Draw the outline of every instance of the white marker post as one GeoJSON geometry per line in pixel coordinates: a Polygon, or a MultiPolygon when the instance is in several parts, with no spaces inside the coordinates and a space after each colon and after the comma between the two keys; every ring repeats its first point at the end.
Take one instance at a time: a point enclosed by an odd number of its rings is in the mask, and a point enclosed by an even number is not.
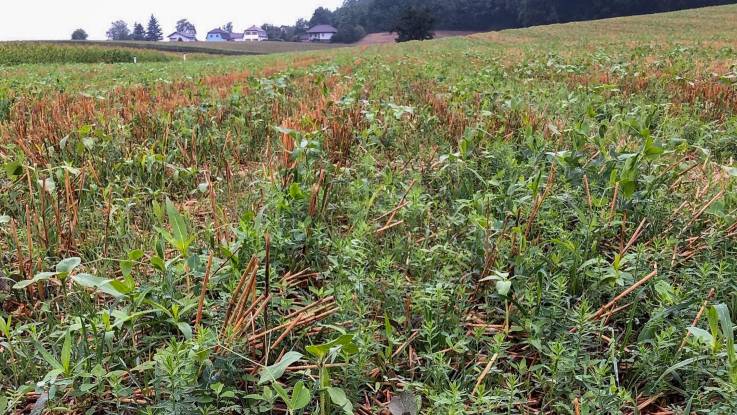
{"type": "Polygon", "coordinates": [[[187,59],[187,55],[185,54],[183,54],[183,61],[186,61],[187,59]]]}
{"type": "Polygon", "coordinates": [[[137,64],[137,57],[134,56],[133,59],[133,63],[136,64],[137,64]]]}

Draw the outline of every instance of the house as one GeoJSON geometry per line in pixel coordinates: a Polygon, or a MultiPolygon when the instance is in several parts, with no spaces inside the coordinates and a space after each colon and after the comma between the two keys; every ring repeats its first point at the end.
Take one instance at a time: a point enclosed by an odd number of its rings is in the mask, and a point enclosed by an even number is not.
{"type": "Polygon", "coordinates": [[[186,32],[178,32],[178,31],[169,35],[168,38],[170,42],[193,42],[197,41],[196,37],[194,33],[186,32]]]}
{"type": "Polygon", "coordinates": [[[230,33],[230,40],[233,41],[240,42],[244,41],[244,33],[230,33]]]}
{"type": "Polygon", "coordinates": [[[308,29],[307,33],[309,41],[316,42],[330,42],[333,37],[337,32],[336,28],[330,25],[318,25],[308,29]]]}
{"type": "Polygon", "coordinates": [[[243,38],[244,41],[263,41],[268,40],[268,36],[266,31],[259,27],[255,25],[245,30],[243,38]]]}
{"type": "Polygon", "coordinates": [[[218,28],[212,30],[207,33],[206,41],[211,42],[221,42],[232,41],[232,33],[226,31],[218,28]]]}

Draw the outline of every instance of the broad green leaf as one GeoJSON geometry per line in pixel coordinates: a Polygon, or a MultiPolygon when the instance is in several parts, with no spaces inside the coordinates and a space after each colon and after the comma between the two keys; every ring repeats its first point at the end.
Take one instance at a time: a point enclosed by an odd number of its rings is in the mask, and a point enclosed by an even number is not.
{"type": "Polygon", "coordinates": [[[496,288],[497,292],[500,296],[505,297],[508,295],[512,285],[512,282],[508,280],[504,280],[502,281],[497,281],[496,284],[496,288]]]}
{"type": "Polygon", "coordinates": [[[69,373],[71,364],[71,345],[72,347],[71,335],[67,332],[64,343],[62,349],[60,358],[60,362],[63,368],[65,373],[69,373]]]}
{"type": "Polygon", "coordinates": [[[104,279],[85,273],[81,273],[76,275],[72,278],[76,283],[84,287],[96,289],[101,292],[117,298],[125,297],[124,296],[131,291],[124,285],[118,281],[114,280],[104,279]]]}
{"type": "Polygon", "coordinates": [[[261,376],[258,384],[261,385],[269,382],[273,382],[279,379],[290,365],[300,360],[303,356],[301,353],[290,351],[284,355],[280,361],[273,365],[263,368],[261,372],[261,376]]]}
{"type": "Polygon", "coordinates": [[[122,260],[121,262],[120,260],[120,265],[121,273],[125,276],[130,276],[132,272],[133,262],[130,260],[122,260]]]}
{"type": "Polygon", "coordinates": [[[284,402],[287,406],[289,408],[291,408],[291,401],[286,390],[278,383],[274,382],[272,385],[277,394],[284,402]]]}
{"type": "Polygon", "coordinates": [[[158,256],[152,256],[150,261],[152,265],[155,268],[163,273],[166,269],[166,265],[162,258],[158,256]]]}
{"type": "Polygon", "coordinates": [[[707,345],[711,346],[714,340],[713,336],[707,331],[696,327],[689,327],[688,330],[694,338],[701,343],[707,345]]]}
{"type": "Polygon", "coordinates": [[[703,356],[698,356],[687,359],[675,364],[670,367],[656,380],[655,384],[660,383],[665,377],[674,372],[693,363],[698,361],[703,360],[710,358],[710,356],[706,355],[701,355],[703,356]]]}
{"type": "Polygon", "coordinates": [[[349,415],[353,415],[353,408],[352,404],[348,399],[345,393],[342,389],[334,387],[328,387],[327,390],[332,402],[343,410],[345,414],[349,415]]]}
{"type": "Polygon", "coordinates": [[[294,387],[292,392],[291,405],[291,409],[296,411],[305,407],[308,405],[311,399],[311,395],[309,389],[306,388],[303,381],[298,381],[294,387]]]}
{"type": "Polygon", "coordinates": [[[37,348],[39,352],[43,358],[53,369],[57,370],[61,373],[63,373],[64,369],[61,363],[53,356],[44,349],[42,345],[37,344],[37,348]]]}
{"type": "Polygon", "coordinates": [[[75,268],[81,264],[81,259],[78,257],[71,257],[61,260],[56,266],[56,271],[59,273],[71,273],[75,268]]]}
{"type": "Polygon", "coordinates": [[[330,342],[318,345],[311,345],[306,347],[306,349],[309,353],[318,358],[323,358],[329,354],[331,349],[339,347],[341,348],[341,352],[346,355],[350,355],[359,351],[353,342],[353,335],[347,334],[349,335],[343,335],[336,339],[330,342]]]}
{"type": "Polygon", "coordinates": [[[185,322],[179,322],[178,321],[177,326],[182,333],[185,337],[187,339],[191,339],[192,337],[192,330],[191,325],[185,322]]]}
{"type": "Polygon", "coordinates": [[[28,287],[28,286],[39,282],[48,280],[52,277],[59,274],[56,272],[42,272],[35,275],[33,279],[20,281],[13,286],[14,289],[22,289],[28,287]]]}
{"type": "Polygon", "coordinates": [[[84,287],[96,289],[100,285],[106,280],[89,274],[81,273],[76,275],[72,278],[74,282],[84,287]]]}

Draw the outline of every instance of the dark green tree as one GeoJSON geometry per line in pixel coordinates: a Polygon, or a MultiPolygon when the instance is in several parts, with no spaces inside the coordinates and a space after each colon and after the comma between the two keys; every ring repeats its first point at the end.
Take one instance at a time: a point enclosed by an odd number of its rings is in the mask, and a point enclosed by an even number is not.
{"type": "Polygon", "coordinates": [[[268,40],[285,40],[285,32],[284,27],[282,27],[270,24],[264,24],[260,27],[267,33],[268,40]]]}
{"type": "Polygon", "coordinates": [[[435,23],[435,19],[432,14],[429,8],[417,6],[411,6],[404,11],[400,16],[397,22],[390,32],[398,34],[396,42],[404,42],[414,40],[428,40],[434,38],[433,28],[435,23]]]}
{"type": "Polygon", "coordinates": [[[324,24],[330,25],[334,24],[333,17],[333,12],[328,9],[323,7],[318,7],[314,12],[312,17],[309,22],[310,28],[317,25],[324,24]]]}
{"type": "Polygon", "coordinates": [[[120,20],[113,22],[110,28],[106,33],[108,39],[115,41],[129,40],[131,36],[129,27],[125,21],[120,20]]]}
{"type": "Polygon", "coordinates": [[[141,41],[147,40],[146,39],[146,32],[142,24],[136,22],[133,27],[133,31],[131,36],[132,40],[141,41]]]}
{"type": "Polygon", "coordinates": [[[88,34],[84,30],[80,28],[81,29],[77,29],[72,33],[71,38],[73,40],[79,40],[79,41],[83,40],[87,40],[88,36],[88,34]]]}
{"type": "Polygon", "coordinates": [[[232,22],[229,22],[222,26],[222,30],[223,30],[229,33],[233,33],[234,27],[232,22]]]}
{"type": "Polygon", "coordinates": [[[163,39],[163,32],[160,25],[158,21],[153,14],[152,14],[149,20],[147,27],[145,39],[148,41],[159,41],[163,39]]]}
{"type": "Polygon", "coordinates": [[[338,25],[338,32],[332,37],[331,41],[335,43],[352,43],[356,42],[366,36],[366,32],[364,28],[360,25],[352,25],[349,24],[345,25],[338,25]]]}

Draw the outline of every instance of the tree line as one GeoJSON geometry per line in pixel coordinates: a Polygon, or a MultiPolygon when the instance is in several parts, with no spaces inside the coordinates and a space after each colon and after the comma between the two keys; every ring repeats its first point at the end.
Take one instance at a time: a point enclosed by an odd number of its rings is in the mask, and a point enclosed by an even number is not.
{"type": "Polygon", "coordinates": [[[124,20],[119,20],[112,22],[111,26],[106,33],[109,40],[122,41],[126,40],[143,41],[159,41],[163,39],[163,31],[158,21],[154,15],[151,15],[146,29],[141,23],[134,22],[132,31],[124,20]]]}
{"type": "MultiPolygon", "coordinates": [[[[270,40],[299,41],[311,26],[326,24],[336,27],[338,31],[333,38],[334,42],[351,43],[361,39],[368,33],[385,32],[397,32],[400,40],[426,39],[432,37],[432,30],[493,30],[622,16],[662,12],[707,6],[737,3],[736,0],[513,0],[344,0],[343,4],[335,10],[320,7],[315,9],[310,19],[299,18],[294,25],[262,25],[270,40]]],[[[127,23],[121,20],[113,22],[106,36],[112,40],[158,41],[163,39],[163,33],[157,19],[152,15],[146,28],[141,23],[134,23],[132,31],[127,23]]],[[[177,24],[177,31],[196,34],[194,25],[183,18],[177,24]]],[[[79,28],[71,37],[76,40],[84,40],[88,35],[79,28]]],[[[227,31],[232,31],[232,22],[222,26],[227,31]]]]}
{"type": "Polygon", "coordinates": [[[333,11],[323,8],[316,9],[309,23],[331,24],[339,30],[334,40],[344,42],[351,42],[359,39],[367,33],[394,31],[401,22],[411,18],[413,14],[422,18],[425,13],[431,14],[434,28],[449,30],[490,30],[512,28],[631,15],[662,12],[707,6],[735,3],[734,0],[536,0],[345,0],[342,6],[333,11]]]}

